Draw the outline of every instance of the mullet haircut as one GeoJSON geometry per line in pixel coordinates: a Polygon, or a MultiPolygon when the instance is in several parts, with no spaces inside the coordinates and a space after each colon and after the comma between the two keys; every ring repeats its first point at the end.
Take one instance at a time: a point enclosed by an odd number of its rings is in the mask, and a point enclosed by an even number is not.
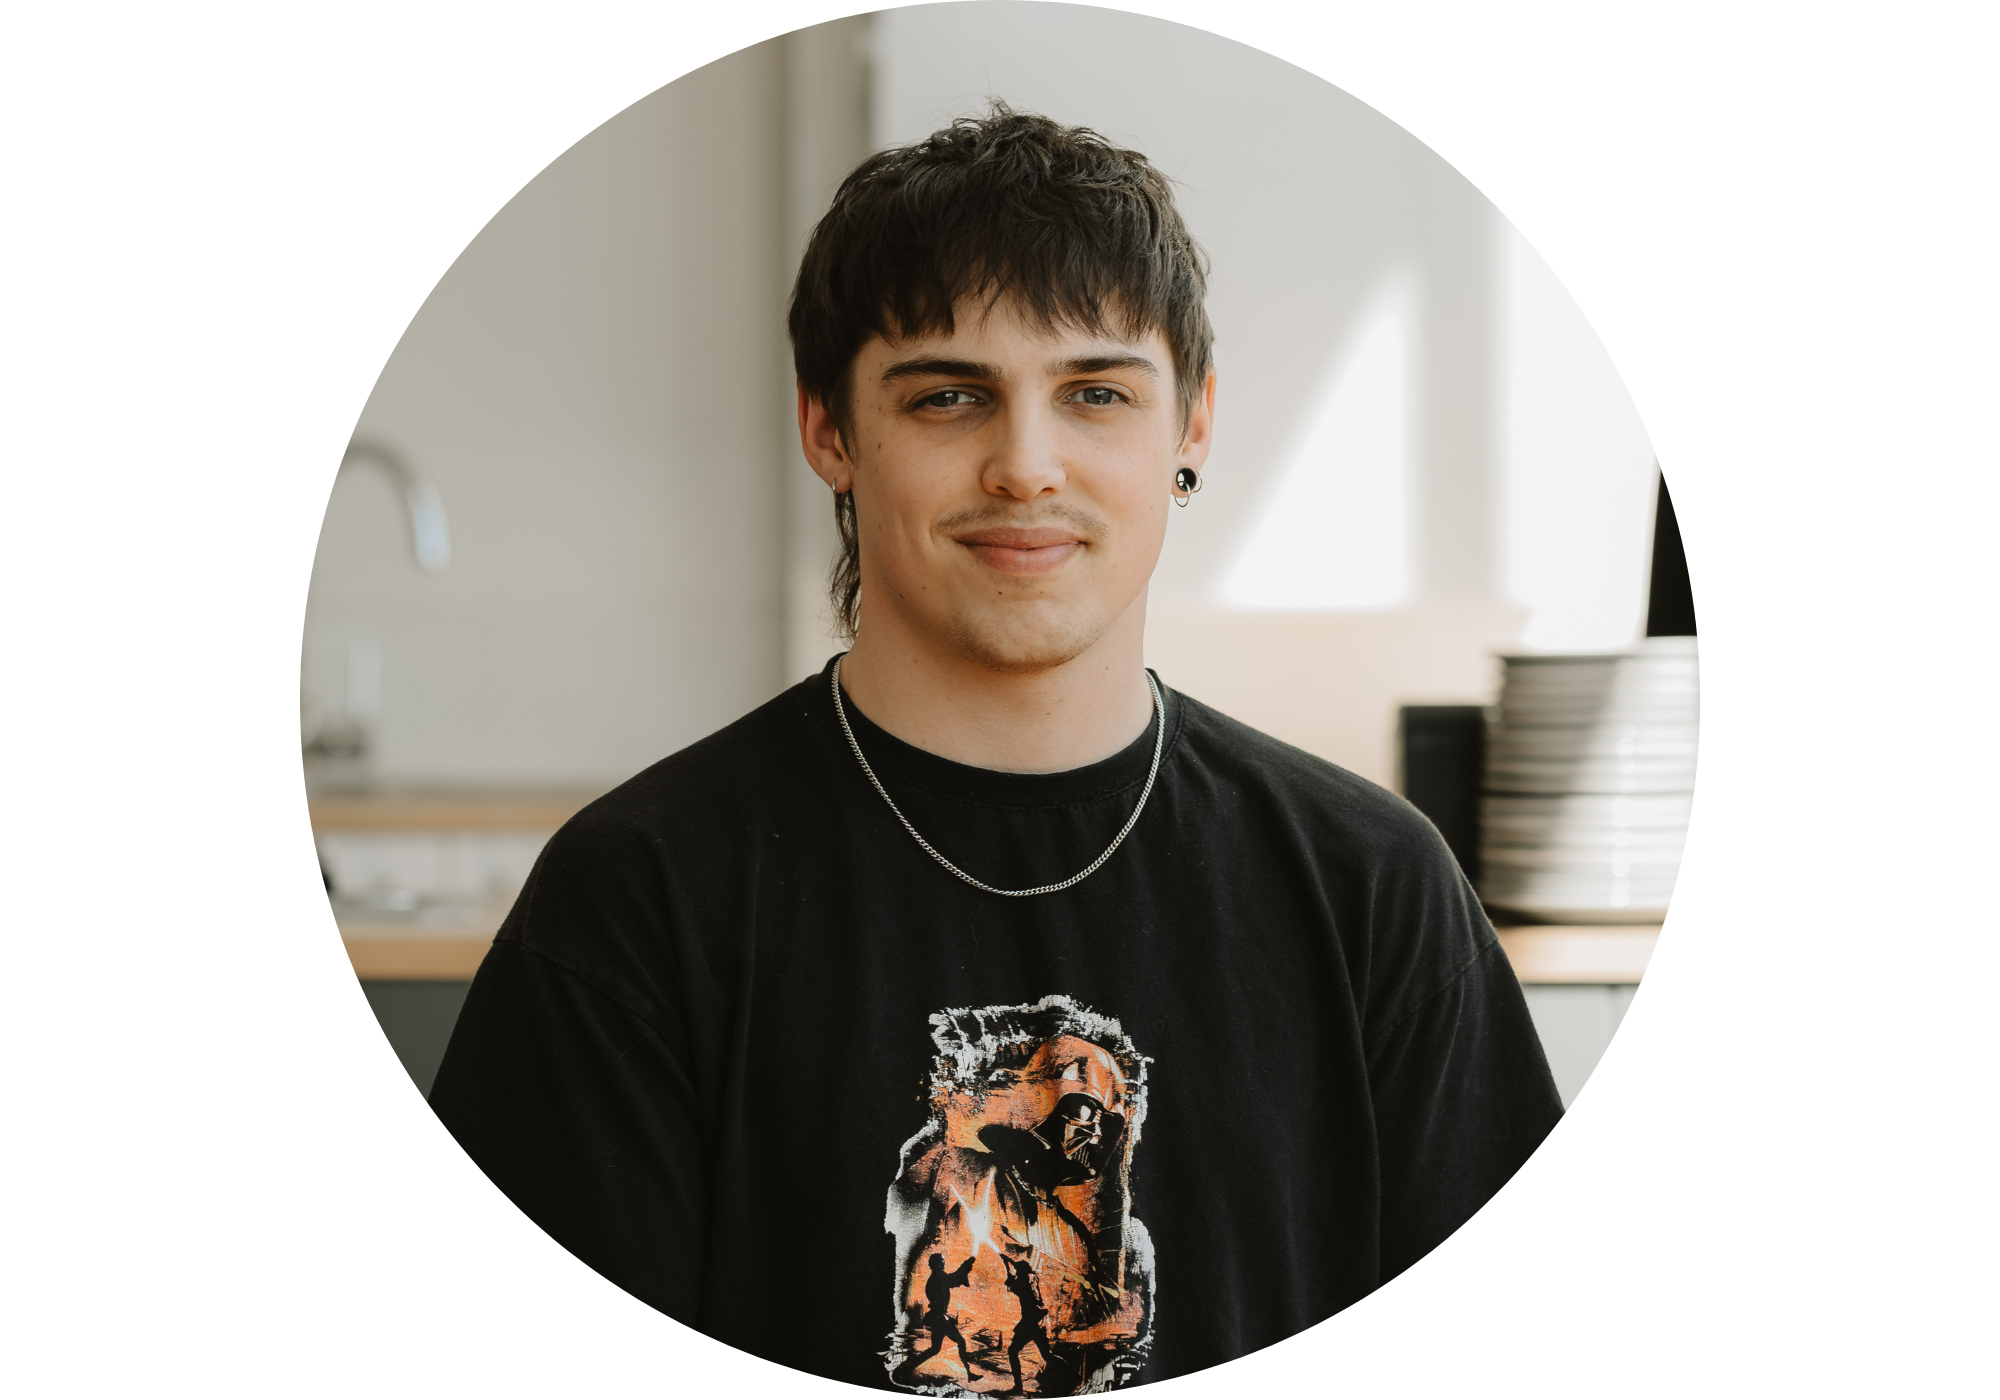
{"type": "MultiPolygon", "coordinates": [[[[1142,154],[1116,147],[1088,128],[1063,126],[1044,116],[1014,112],[997,100],[984,118],[960,118],[920,143],[871,155],[846,178],[811,235],[790,301],[789,324],[797,380],[846,433],[850,423],[852,362],[872,336],[894,341],[954,330],[954,307],[975,298],[988,308],[1007,297],[1041,327],[1136,338],[1158,330],[1170,348],[1183,430],[1198,402],[1210,368],[1213,336],[1204,305],[1208,262],[1175,207],[1169,182],[1142,154]]],[[[851,642],[858,624],[860,581],[858,533],[851,491],[834,497],[841,551],[829,577],[838,631],[851,642]]]]}

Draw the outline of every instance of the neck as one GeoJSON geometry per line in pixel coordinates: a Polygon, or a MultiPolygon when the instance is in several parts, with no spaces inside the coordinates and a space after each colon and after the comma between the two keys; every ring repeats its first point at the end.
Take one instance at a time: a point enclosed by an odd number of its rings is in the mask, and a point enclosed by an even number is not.
{"type": "Polygon", "coordinates": [[[1030,673],[1000,673],[889,626],[871,630],[865,623],[840,668],[840,680],[849,697],[870,721],[906,743],[956,762],[997,771],[1031,773],[1067,771],[1111,757],[1140,737],[1153,719],[1153,702],[1143,669],[1144,594],[1088,650],[1065,664],[1030,673]]]}

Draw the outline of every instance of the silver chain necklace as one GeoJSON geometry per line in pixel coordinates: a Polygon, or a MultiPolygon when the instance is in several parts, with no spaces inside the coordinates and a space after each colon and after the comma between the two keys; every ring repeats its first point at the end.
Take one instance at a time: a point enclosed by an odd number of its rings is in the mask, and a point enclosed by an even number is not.
{"type": "Polygon", "coordinates": [[[832,697],[839,723],[851,749],[868,780],[916,843],[953,876],[984,892],[1005,897],[1023,897],[1059,892],[1080,883],[1106,863],[1134,828],[1154,786],[1163,752],[1165,722],[1164,703],[1159,687],[1149,672],[1146,677],[1156,716],[1156,737],[1151,766],[1142,793],[1130,818],[1102,854],[1081,871],[1062,882],[1014,891],[993,887],[964,872],[947,859],[920,834],[892,800],[862,752],[845,713],[840,684],[840,658],[835,659],[831,674],[832,697]]]}

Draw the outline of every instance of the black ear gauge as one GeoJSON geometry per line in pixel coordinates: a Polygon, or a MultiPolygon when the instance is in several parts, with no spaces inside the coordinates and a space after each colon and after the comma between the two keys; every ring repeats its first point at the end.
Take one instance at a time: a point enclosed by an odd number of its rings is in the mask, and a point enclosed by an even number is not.
{"type": "Polygon", "coordinates": [[[1176,505],[1185,508],[1193,495],[1201,490],[1202,484],[1199,474],[1194,468],[1183,466],[1176,471],[1175,483],[1179,492],[1183,493],[1176,498],[1176,505]]]}

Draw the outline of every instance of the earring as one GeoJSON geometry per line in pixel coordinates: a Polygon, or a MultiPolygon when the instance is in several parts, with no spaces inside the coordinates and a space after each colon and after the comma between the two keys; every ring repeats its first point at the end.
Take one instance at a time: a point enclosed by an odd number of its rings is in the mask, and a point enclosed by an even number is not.
{"type": "Polygon", "coordinates": [[[1176,487],[1182,494],[1176,498],[1176,505],[1185,508],[1193,495],[1203,489],[1199,473],[1193,468],[1184,466],[1177,470],[1175,481],[1176,487]]]}

